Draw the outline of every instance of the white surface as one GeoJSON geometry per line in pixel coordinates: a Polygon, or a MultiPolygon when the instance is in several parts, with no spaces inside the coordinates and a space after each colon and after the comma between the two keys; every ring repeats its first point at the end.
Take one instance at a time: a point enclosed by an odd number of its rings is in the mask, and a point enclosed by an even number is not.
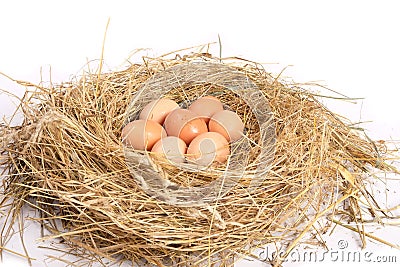
{"type": "MultiPolygon", "coordinates": [[[[398,34],[399,17],[397,1],[203,1],[190,3],[185,1],[115,1],[105,4],[101,1],[7,1],[0,1],[0,71],[16,79],[40,82],[40,69],[43,68],[43,81],[49,81],[50,66],[54,82],[67,81],[71,75],[77,74],[87,61],[100,58],[103,36],[108,17],[111,18],[105,45],[105,64],[112,69],[119,67],[133,50],[140,48],[151,48],[149,55],[159,55],[173,50],[205,43],[218,41],[217,35],[221,36],[224,56],[239,56],[260,62],[281,64],[265,64],[266,68],[278,72],[287,65],[293,65],[283,73],[298,82],[317,81],[348,96],[366,98],[357,104],[339,103],[329,104],[331,109],[356,121],[371,121],[362,125],[373,139],[400,139],[400,120],[398,114],[399,99],[400,41],[398,34]]],[[[27,244],[32,257],[39,259],[32,266],[64,266],[59,262],[42,261],[47,253],[52,255],[52,251],[38,248],[40,244],[34,241],[39,235],[36,224],[28,228],[27,244]]],[[[0,117],[9,117],[16,104],[6,94],[0,94],[0,117]]],[[[354,234],[337,229],[333,237],[327,238],[335,250],[338,240],[343,239],[356,246],[354,234]]],[[[400,253],[384,246],[371,244],[368,249],[378,255],[397,255],[397,262],[400,262],[400,253]]],[[[26,261],[4,252],[2,266],[27,266],[26,261]]],[[[23,94],[23,89],[0,76],[0,88],[18,95],[23,94]]],[[[388,238],[396,243],[400,236],[398,229],[379,229],[379,236],[388,238]]],[[[398,203],[398,197],[394,197],[395,189],[388,187],[389,201],[398,203]]],[[[22,251],[17,239],[8,244],[10,249],[22,251]]],[[[242,262],[236,266],[266,266],[259,262],[242,262]]],[[[319,265],[330,266],[339,262],[325,261],[319,265]]],[[[286,266],[297,266],[308,264],[295,262],[286,266]]],[[[355,265],[341,261],[341,265],[355,265]]]]}

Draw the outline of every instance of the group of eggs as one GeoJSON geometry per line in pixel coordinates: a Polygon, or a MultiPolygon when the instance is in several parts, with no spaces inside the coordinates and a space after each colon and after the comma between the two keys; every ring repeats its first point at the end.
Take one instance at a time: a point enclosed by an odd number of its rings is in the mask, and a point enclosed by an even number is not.
{"type": "Polygon", "coordinates": [[[243,136],[244,125],[241,119],[235,112],[225,109],[221,101],[217,98],[213,96],[204,96],[191,103],[187,109],[180,107],[175,101],[165,98],[158,99],[147,104],[142,110],[139,115],[139,119],[129,123],[122,129],[122,139],[124,144],[134,149],[148,151],[159,154],[169,160],[177,163],[190,162],[203,166],[208,166],[214,164],[224,163],[228,158],[230,154],[230,148],[229,143],[233,142],[239,139],[243,136]]]}

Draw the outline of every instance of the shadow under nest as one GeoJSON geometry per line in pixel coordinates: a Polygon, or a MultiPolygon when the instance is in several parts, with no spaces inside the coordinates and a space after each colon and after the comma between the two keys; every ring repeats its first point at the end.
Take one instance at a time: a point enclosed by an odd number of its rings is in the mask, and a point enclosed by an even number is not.
{"type": "MultiPolygon", "coordinates": [[[[49,87],[35,86],[22,100],[23,123],[19,126],[1,125],[1,163],[5,168],[3,208],[8,209],[7,220],[12,224],[25,204],[39,211],[37,220],[50,233],[44,238],[55,238],[67,243],[71,254],[82,255],[88,252],[90,260],[82,256],[82,262],[89,264],[98,257],[122,259],[144,264],[187,266],[204,266],[214,263],[220,266],[231,266],[239,257],[251,254],[252,249],[272,242],[285,244],[286,252],[281,259],[275,259],[276,266],[298,244],[325,232],[333,223],[333,217],[362,224],[364,216],[384,217],[373,197],[365,188],[365,179],[373,167],[385,171],[393,171],[380,155],[377,145],[321,104],[313,93],[294,85],[287,84],[273,77],[258,64],[238,59],[219,60],[207,54],[193,54],[184,57],[168,58],[145,58],[144,64],[133,64],[126,70],[98,75],[88,73],[74,81],[49,87]],[[151,197],[138,187],[127,166],[120,135],[128,107],[139,88],[152,76],[173,66],[197,61],[229,65],[252,80],[267,99],[274,118],[276,138],[274,160],[262,183],[254,191],[247,190],[247,182],[242,180],[217,201],[198,207],[181,207],[168,204],[151,197]],[[316,223],[323,219],[327,219],[321,224],[316,223]]],[[[248,127],[248,135],[257,140],[258,128],[245,104],[237,97],[228,93],[218,94],[222,89],[214,86],[210,92],[232,109],[238,111],[248,127]]],[[[213,177],[191,175],[175,175],[179,170],[163,167],[177,183],[187,186],[200,186],[212,181],[213,177]]],[[[194,97],[201,86],[188,84],[184,89],[194,97]]],[[[360,238],[365,241],[364,231],[358,227],[360,238]]],[[[256,160],[258,149],[249,153],[256,160]]],[[[11,233],[5,225],[1,233],[11,233]]],[[[170,98],[180,97],[171,92],[170,98]]]]}

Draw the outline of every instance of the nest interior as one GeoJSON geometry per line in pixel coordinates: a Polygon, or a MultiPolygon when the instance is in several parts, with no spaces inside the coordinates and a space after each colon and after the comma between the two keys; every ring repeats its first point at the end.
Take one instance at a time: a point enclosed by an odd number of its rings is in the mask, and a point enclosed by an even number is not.
{"type": "MultiPolygon", "coordinates": [[[[260,131],[256,116],[253,113],[251,109],[244,100],[230,90],[214,84],[188,84],[183,87],[174,89],[163,96],[169,98],[179,103],[181,107],[186,108],[195,100],[200,97],[207,95],[211,95],[220,99],[225,105],[225,109],[233,111],[239,115],[242,118],[245,125],[245,133],[246,137],[253,142],[250,150],[240,151],[240,153],[246,153],[247,161],[252,162],[257,158],[259,147],[256,145],[259,140],[259,133],[260,131]]],[[[164,158],[156,155],[151,155],[152,158],[168,178],[169,180],[185,187],[190,187],[203,186],[207,182],[209,183],[216,180],[226,169],[226,165],[217,166],[217,173],[213,173],[211,170],[199,171],[201,170],[187,171],[183,173],[164,158]]],[[[246,169],[250,170],[253,167],[249,167],[246,169]]]]}
{"type": "MultiPolygon", "coordinates": [[[[211,265],[230,266],[242,255],[247,255],[256,247],[273,242],[286,242],[286,256],[310,231],[323,232],[326,226],[316,227],[316,223],[321,217],[338,216],[343,220],[362,223],[365,213],[380,219],[379,206],[365,188],[364,178],[370,168],[393,171],[385,162],[376,145],[322,105],[313,93],[294,85],[287,84],[270,75],[261,65],[240,59],[226,59],[222,62],[207,53],[191,53],[183,57],[144,58],[144,64],[133,64],[124,71],[99,74],[88,73],[70,82],[46,87],[34,85],[20,103],[25,121],[19,126],[1,125],[1,163],[8,174],[4,177],[2,206],[9,210],[7,220],[14,222],[24,205],[30,205],[41,212],[37,219],[49,232],[47,238],[62,239],[75,254],[82,248],[93,255],[114,259],[120,258],[143,264],[190,266],[211,265]],[[194,61],[209,62],[229,65],[252,80],[267,99],[273,116],[276,135],[275,152],[273,161],[261,184],[253,191],[247,190],[246,180],[242,180],[217,201],[196,207],[180,207],[159,201],[145,193],[137,184],[127,166],[120,134],[125,122],[127,108],[138,90],[149,78],[173,66],[194,61]],[[367,204],[360,207],[360,199],[367,204]]],[[[169,96],[182,101],[202,95],[205,87],[231,109],[237,111],[246,124],[250,138],[257,141],[259,129],[250,110],[240,98],[212,84],[191,85],[169,92],[169,96]],[[184,97],[178,91],[188,93],[184,97]]],[[[211,175],[182,173],[161,161],[157,163],[174,182],[191,187],[206,185],[214,179],[211,175]]],[[[256,160],[258,153],[256,149],[248,155],[256,160]]],[[[365,236],[360,229],[360,238],[364,240],[365,236]]],[[[0,246],[5,246],[4,237],[0,246]]],[[[254,166],[248,165],[249,172],[254,166]]],[[[6,225],[1,231],[6,232],[6,225]]]]}

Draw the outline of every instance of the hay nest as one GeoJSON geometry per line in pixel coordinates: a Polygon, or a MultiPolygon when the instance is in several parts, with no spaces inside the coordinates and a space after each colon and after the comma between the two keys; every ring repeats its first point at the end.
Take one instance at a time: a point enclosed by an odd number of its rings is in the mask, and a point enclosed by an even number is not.
{"type": "MultiPolygon", "coordinates": [[[[37,219],[49,232],[48,238],[59,238],[69,245],[70,252],[87,260],[83,253],[89,253],[91,260],[101,257],[113,259],[124,259],[141,264],[185,266],[198,266],[209,265],[230,266],[243,255],[249,255],[254,248],[273,242],[284,245],[287,252],[272,260],[277,266],[297,244],[307,239],[309,233],[315,236],[325,231],[337,217],[362,224],[366,211],[377,219],[384,216],[365,186],[365,176],[373,167],[385,171],[395,171],[384,160],[376,144],[324,107],[313,93],[273,77],[258,64],[237,58],[217,59],[206,53],[189,53],[185,56],[153,58],[145,57],[143,64],[133,64],[124,71],[99,74],[87,73],[78,79],[58,85],[44,86],[31,85],[34,89],[22,99],[23,124],[19,126],[1,125],[1,163],[8,174],[4,177],[3,205],[8,211],[7,219],[13,223],[24,205],[28,204],[41,212],[37,219]],[[121,141],[121,129],[145,103],[164,94],[184,105],[207,92],[219,98],[227,107],[238,112],[246,126],[246,135],[233,151],[239,159],[228,165],[212,169],[198,170],[192,166],[174,166],[149,154],[126,150],[121,141]],[[174,85],[153,94],[141,95],[157,76],[184,66],[199,65],[207,74],[200,77],[212,77],[207,71],[213,66],[218,66],[214,73],[218,78],[175,84],[163,81],[162,86],[174,85]],[[256,100],[255,95],[244,96],[249,89],[229,83],[218,82],[220,68],[228,68],[241,77],[245,77],[261,93],[256,100]],[[236,177],[220,195],[216,189],[225,187],[220,177],[236,177]],[[147,190],[141,181],[151,181],[151,177],[155,178],[157,190],[147,190]],[[179,196],[189,196],[183,200],[195,199],[195,203],[180,205],[179,196]],[[257,113],[266,115],[267,124],[261,124],[257,113]],[[329,218],[322,224],[317,224],[321,218],[329,218]]],[[[361,240],[365,239],[364,231],[358,228],[361,240]]],[[[233,76],[226,76],[223,80],[234,80],[233,76]]]]}

